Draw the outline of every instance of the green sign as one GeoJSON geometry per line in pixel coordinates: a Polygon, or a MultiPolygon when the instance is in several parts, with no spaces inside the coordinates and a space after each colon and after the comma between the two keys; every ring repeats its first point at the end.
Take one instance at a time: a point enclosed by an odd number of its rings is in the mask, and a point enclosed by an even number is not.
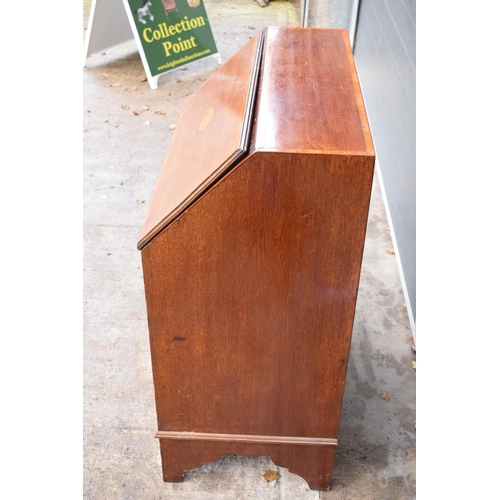
{"type": "Polygon", "coordinates": [[[218,53],[216,45],[202,0],[128,0],[137,31],[147,62],[151,75],[155,76],[194,61],[218,53]]]}

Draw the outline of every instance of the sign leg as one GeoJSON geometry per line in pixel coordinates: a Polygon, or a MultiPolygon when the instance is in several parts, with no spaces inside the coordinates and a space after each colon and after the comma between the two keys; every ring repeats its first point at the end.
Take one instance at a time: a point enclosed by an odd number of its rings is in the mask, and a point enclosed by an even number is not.
{"type": "Polygon", "coordinates": [[[159,75],[155,75],[157,76],[148,76],[148,81],[151,89],[156,90],[158,87],[158,81],[159,75]]]}

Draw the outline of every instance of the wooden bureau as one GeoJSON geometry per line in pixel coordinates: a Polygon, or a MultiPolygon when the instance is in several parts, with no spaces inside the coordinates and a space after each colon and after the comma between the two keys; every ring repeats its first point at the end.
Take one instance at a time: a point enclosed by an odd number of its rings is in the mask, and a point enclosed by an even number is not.
{"type": "Polygon", "coordinates": [[[375,160],[374,151],[348,36],[344,29],[269,28],[255,36],[186,101],[165,159],[138,242],[142,255],[160,447],[164,481],[181,481],[184,472],[228,454],[264,455],[305,479],[313,490],[330,488],[362,257],[375,160]]]}

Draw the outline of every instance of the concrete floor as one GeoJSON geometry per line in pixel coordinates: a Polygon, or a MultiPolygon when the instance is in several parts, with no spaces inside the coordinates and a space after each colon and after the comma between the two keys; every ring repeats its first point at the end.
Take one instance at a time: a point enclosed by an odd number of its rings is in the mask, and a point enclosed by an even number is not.
{"type": "MultiPolygon", "coordinates": [[[[415,498],[415,371],[412,364],[415,354],[395,258],[387,249],[392,246],[380,190],[375,178],[346,385],[336,461],[331,490],[326,492],[311,491],[303,479],[274,464],[266,457],[227,456],[186,474],[183,483],[174,484],[162,482],[158,441],[154,437],[156,421],[140,254],[136,249],[137,240],[157,178],[184,100],[218,69],[217,62],[212,57],[160,76],[158,89],[153,91],[140,78],[145,74],[135,45],[132,41],[91,56],[83,72],[84,208],[84,499],[127,499],[216,500],[223,499],[374,499],[403,500],[415,498]],[[268,484],[261,475],[273,467],[282,476],[268,484]],[[381,397],[386,391],[390,396],[390,402],[381,397]]],[[[205,2],[220,55],[225,61],[260,29],[270,25],[300,25],[298,4],[282,0],[272,0],[266,9],[249,0],[205,2]]],[[[84,2],[84,29],[87,25],[90,4],[84,2]]]]}

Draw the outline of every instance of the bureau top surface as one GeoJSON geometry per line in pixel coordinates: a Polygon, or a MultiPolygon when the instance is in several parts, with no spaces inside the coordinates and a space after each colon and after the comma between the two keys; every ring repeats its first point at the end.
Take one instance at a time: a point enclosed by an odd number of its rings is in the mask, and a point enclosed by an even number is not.
{"type": "Polygon", "coordinates": [[[335,29],[282,27],[269,27],[251,40],[235,54],[202,86],[185,102],[157,182],[139,238],[138,248],[141,249],[216,182],[248,152],[289,152],[323,154],[373,155],[374,151],[347,31],[335,29]]]}
{"type": "Polygon", "coordinates": [[[254,130],[254,150],[307,152],[314,153],[356,153],[373,154],[373,147],[347,31],[334,29],[310,28],[281,28],[269,27],[266,34],[254,130]]]}

